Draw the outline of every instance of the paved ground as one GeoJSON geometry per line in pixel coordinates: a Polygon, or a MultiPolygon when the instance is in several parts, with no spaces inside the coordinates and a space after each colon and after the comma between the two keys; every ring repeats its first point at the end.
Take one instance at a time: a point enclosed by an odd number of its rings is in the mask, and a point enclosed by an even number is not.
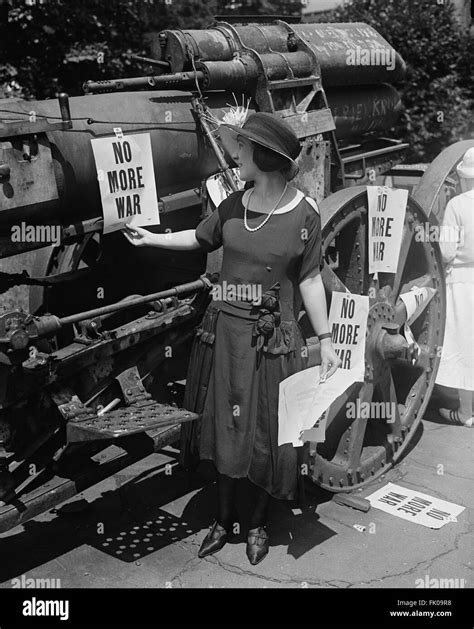
{"type": "Polygon", "coordinates": [[[398,466],[359,495],[366,496],[389,481],[464,505],[466,509],[457,520],[435,531],[373,509],[365,513],[335,504],[328,493],[316,490],[303,511],[291,509],[283,503],[273,506],[270,532],[272,543],[269,556],[255,568],[246,559],[244,535],[239,536],[214,556],[201,560],[195,556],[213,516],[214,485],[202,479],[189,479],[175,466],[176,452],[170,449],[165,453],[154,454],[80,495],[85,509],[71,513],[64,512],[48,513],[0,537],[2,588],[10,588],[15,577],[60,579],[60,587],[202,587],[225,588],[230,587],[267,588],[290,587],[374,588],[387,587],[415,588],[418,578],[465,578],[466,587],[472,587],[473,510],[474,506],[472,451],[473,430],[425,421],[417,434],[418,442],[398,466]],[[365,533],[352,528],[356,524],[365,525],[365,533]]]}

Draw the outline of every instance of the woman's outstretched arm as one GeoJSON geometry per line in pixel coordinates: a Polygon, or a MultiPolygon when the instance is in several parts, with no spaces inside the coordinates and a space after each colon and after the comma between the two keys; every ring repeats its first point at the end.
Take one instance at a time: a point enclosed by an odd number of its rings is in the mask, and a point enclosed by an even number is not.
{"type": "Polygon", "coordinates": [[[165,248],[175,250],[188,250],[199,249],[201,246],[195,236],[196,230],[194,229],[166,233],[164,234],[154,234],[140,227],[132,227],[127,224],[122,232],[129,242],[135,246],[151,246],[165,248]]]}

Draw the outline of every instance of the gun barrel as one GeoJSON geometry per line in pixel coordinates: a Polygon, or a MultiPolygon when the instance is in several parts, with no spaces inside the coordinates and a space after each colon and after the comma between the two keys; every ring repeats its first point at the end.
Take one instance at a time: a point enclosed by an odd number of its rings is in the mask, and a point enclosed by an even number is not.
{"type": "Polygon", "coordinates": [[[83,88],[86,94],[118,92],[121,91],[135,91],[153,88],[162,90],[183,89],[188,89],[196,86],[196,81],[200,84],[205,84],[205,74],[201,71],[191,72],[181,72],[170,74],[156,75],[96,81],[88,81],[83,84],[83,88]]]}
{"type": "Polygon", "coordinates": [[[115,303],[58,319],[61,326],[112,313],[121,311],[161,299],[195,292],[209,288],[210,284],[216,283],[218,279],[218,275],[214,275],[176,286],[170,289],[164,290],[151,294],[115,303]]]}

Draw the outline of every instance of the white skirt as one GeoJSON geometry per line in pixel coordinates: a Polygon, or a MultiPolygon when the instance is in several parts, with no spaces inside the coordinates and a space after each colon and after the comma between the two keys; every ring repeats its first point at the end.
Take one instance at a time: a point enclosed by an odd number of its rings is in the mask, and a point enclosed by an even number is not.
{"type": "Polygon", "coordinates": [[[435,383],[448,387],[474,391],[474,284],[469,282],[455,282],[446,284],[446,297],[447,301],[445,334],[442,349],[440,364],[435,383]]]}

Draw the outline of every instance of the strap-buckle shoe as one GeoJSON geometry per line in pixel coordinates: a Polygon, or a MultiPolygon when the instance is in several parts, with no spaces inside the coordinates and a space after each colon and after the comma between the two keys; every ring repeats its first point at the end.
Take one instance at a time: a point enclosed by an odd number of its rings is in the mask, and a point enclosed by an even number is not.
{"type": "Polygon", "coordinates": [[[227,531],[215,521],[203,541],[197,556],[202,558],[220,551],[229,539],[229,535],[227,531]]]}
{"type": "Polygon", "coordinates": [[[255,565],[262,561],[269,551],[269,537],[264,527],[260,527],[249,530],[247,540],[246,553],[250,563],[255,565]]]}

